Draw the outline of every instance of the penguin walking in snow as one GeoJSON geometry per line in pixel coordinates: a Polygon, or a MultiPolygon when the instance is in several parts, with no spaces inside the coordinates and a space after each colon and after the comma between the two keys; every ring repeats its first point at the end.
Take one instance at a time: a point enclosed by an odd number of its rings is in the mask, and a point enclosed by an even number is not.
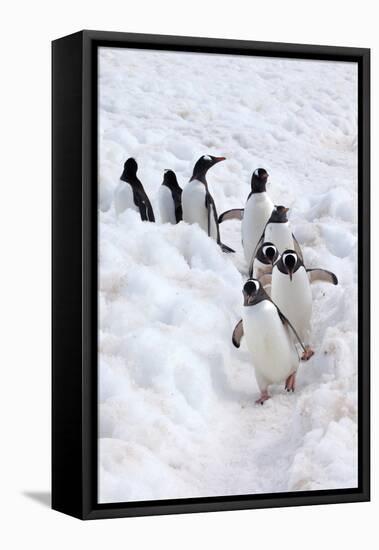
{"type": "Polygon", "coordinates": [[[253,274],[259,281],[264,274],[272,272],[272,267],[279,257],[279,253],[276,247],[273,243],[269,242],[265,242],[259,246],[254,259],[250,267],[249,277],[253,277],[253,274]]]}
{"type": "Polygon", "coordinates": [[[194,167],[192,176],[189,182],[184,187],[182,194],[183,220],[188,223],[192,224],[196,223],[212,238],[216,241],[224,252],[236,252],[221,242],[217,211],[215,203],[213,198],[209,191],[206,176],[209,169],[217,163],[225,160],[225,157],[217,157],[209,155],[204,155],[198,159],[194,167]]]}
{"type": "Polygon", "coordinates": [[[132,209],[140,213],[142,221],[148,221],[155,222],[155,219],[152,207],[149,199],[140,181],[137,176],[138,165],[134,158],[128,158],[125,163],[123,172],[120,178],[120,181],[114,193],[114,203],[116,214],[117,216],[127,209],[132,209]]]}
{"type": "Polygon", "coordinates": [[[183,219],[182,206],[182,190],[178,183],[176,175],[172,170],[165,170],[164,174],[163,181],[158,191],[158,199],[161,223],[169,223],[174,224],[178,223],[183,219]]]}
{"type": "Polygon", "coordinates": [[[286,391],[294,391],[296,375],[299,364],[299,356],[296,345],[300,345],[301,349],[305,352],[305,347],[293,326],[287,318],[269,297],[257,279],[249,279],[243,287],[244,305],[242,319],[236,326],[233,333],[232,341],[236,348],[240,346],[241,339],[244,335],[249,352],[252,357],[257,383],[260,390],[260,396],[255,403],[262,404],[270,397],[268,391],[269,385],[284,382],[286,391]]]}
{"type": "MultiPolygon", "coordinates": [[[[335,274],[329,271],[321,269],[306,269],[301,259],[294,249],[285,250],[273,267],[271,278],[271,298],[283,314],[287,317],[294,327],[305,345],[305,349],[301,359],[308,360],[314,353],[309,344],[311,327],[312,301],[311,283],[318,281],[328,282],[334,285],[338,285],[338,280],[335,274]]],[[[263,278],[261,280],[262,285],[266,282],[263,278]]]]}
{"type": "Polygon", "coordinates": [[[253,172],[251,180],[251,191],[247,199],[246,204],[244,209],[235,209],[224,212],[219,219],[219,223],[232,219],[238,219],[242,220],[241,228],[242,238],[242,242],[245,258],[248,263],[251,262],[255,249],[274,208],[274,205],[268,195],[266,189],[268,178],[268,174],[266,170],[262,168],[258,168],[253,172]]]}

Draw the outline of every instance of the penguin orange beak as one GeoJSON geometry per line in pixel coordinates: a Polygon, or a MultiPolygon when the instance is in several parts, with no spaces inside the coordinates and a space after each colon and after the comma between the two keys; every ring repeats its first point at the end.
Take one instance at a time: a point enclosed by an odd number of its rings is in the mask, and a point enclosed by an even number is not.
{"type": "Polygon", "coordinates": [[[226,157],[214,157],[214,163],[216,163],[226,160],[226,157]]]}
{"type": "Polygon", "coordinates": [[[250,295],[249,297],[248,295],[247,303],[249,304],[253,303],[254,299],[254,296],[250,295]]]}

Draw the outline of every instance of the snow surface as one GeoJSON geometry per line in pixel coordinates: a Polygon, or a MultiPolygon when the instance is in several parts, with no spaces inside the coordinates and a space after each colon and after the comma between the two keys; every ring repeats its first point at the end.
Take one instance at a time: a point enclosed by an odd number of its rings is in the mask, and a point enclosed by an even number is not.
{"type": "Polygon", "coordinates": [[[235,57],[112,49],[100,49],[99,137],[100,143],[99,221],[100,262],[99,269],[99,502],[107,502],[355,487],[357,483],[357,72],[356,64],[261,58],[235,57]],[[139,174],[158,217],[156,194],[166,168],[174,169],[182,187],[189,178],[195,161],[203,154],[222,155],[229,159],[210,169],[208,181],[219,212],[243,205],[250,189],[251,173],[258,167],[266,168],[271,178],[268,190],[273,201],[290,207],[290,219],[309,267],[324,267],[337,273],[339,286],[313,285],[314,308],[312,341],[317,354],[299,369],[297,392],[288,396],[280,386],[271,387],[273,398],[260,407],[253,404],[258,392],[251,360],[244,341],[238,351],[231,343],[232,330],[241,316],[243,284],[247,270],[240,243],[240,221],[221,224],[222,241],[238,250],[236,255],[226,255],[197,226],[142,223],[135,211],[125,211],[117,222],[111,200],[126,158],[133,155],[139,163],[139,174]]]}

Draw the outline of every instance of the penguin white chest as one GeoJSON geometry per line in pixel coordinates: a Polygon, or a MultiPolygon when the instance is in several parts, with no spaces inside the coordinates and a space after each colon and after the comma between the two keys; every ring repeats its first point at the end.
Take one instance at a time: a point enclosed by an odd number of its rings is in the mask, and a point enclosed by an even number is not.
{"type": "Polygon", "coordinates": [[[114,195],[114,202],[115,210],[117,215],[121,214],[125,210],[130,208],[136,211],[140,211],[134,202],[133,191],[131,185],[128,183],[120,180],[120,181],[115,190],[114,195]]]}
{"type": "Polygon", "coordinates": [[[243,308],[243,324],[246,343],[252,357],[258,380],[262,378],[269,384],[282,382],[292,373],[296,371],[299,362],[295,347],[289,335],[288,329],[281,321],[276,308],[269,300],[265,300],[253,306],[248,306],[243,308]]]}
{"type": "Polygon", "coordinates": [[[272,275],[271,298],[283,313],[293,325],[303,342],[307,345],[310,335],[310,324],[312,312],[312,294],[307,272],[304,267],[300,267],[292,276],[292,282],[289,275],[283,273],[276,267],[274,267],[272,275]]]}
{"type": "Polygon", "coordinates": [[[158,191],[158,201],[160,214],[160,218],[162,223],[167,223],[176,224],[175,207],[171,191],[166,185],[161,185],[158,191]]]}
{"type": "MultiPolygon", "coordinates": [[[[192,180],[186,184],[183,190],[182,195],[183,221],[192,224],[198,224],[202,229],[208,233],[208,210],[206,206],[206,189],[204,184],[197,180],[192,180]]],[[[217,240],[217,228],[213,211],[210,211],[210,236],[217,240]]]]}
{"type": "Polygon", "coordinates": [[[294,242],[289,222],[284,222],[282,223],[270,223],[266,226],[264,238],[265,242],[270,242],[274,244],[280,253],[284,252],[285,250],[294,248],[294,242]]]}
{"type": "Polygon", "coordinates": [[[257,244],[263,233],[266,224],[274,208],[273,204],[266,192],[261,193],[253,193],[247,201],[244,211],[241,228],[244,253],[246,261],[250,263],[257,244]]]}

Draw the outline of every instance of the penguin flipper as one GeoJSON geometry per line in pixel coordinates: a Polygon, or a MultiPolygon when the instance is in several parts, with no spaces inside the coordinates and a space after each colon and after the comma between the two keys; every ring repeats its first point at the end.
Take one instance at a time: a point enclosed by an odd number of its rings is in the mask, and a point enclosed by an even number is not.
{"type": "Polygon", "coordinates": [[[225,221],[233,219],[239,220],[243,220],[244,210],[243,208],[241,209],[231,209],[224,212],[220,215],[218,219],[218,223],[220,224],[225,221]]]}
{"type": "Polygon", "coordinates": [[[179,223],[183,218],[182,206],[180,205],[175,208],[175,213],[176,223],[179,223]]]}
{"type": "MultiPolygon", "coordinates": [[[[207,211],[207,225],[208,235],[210,238],[211,234],[211,217],[212,211],[213,209],[213,214],[216,220],[216,226],[217,224],[217,213],[215,217],[215,213],[214,215],[215,208],[212,209],[214,203],[213,199],[208,190],[206,188],[205,204],[207,211]]],[[[218,237],[217,242],[219,242],[219,238],[218,237]]]]}
{"type": "Polygon", "coordinates": [[[291,330],[296,341],[300,346],[304,352],[306,352],[306,348],[304,344],[298,334],[296,330],[292,324],[288,319],[280,310],[277,306],[276,306],[279,316],[284,326],[289,326],[287,327],[291,330]]]}
{"type": "Polygon", "coordinates": [[[152,206],[147,196],[146,197],[145,201],[147,210],[148,220],[151,222],[155,222],[155,218],[152,206]]]}
{"type": "Polygon", "coordinates": [[[338,285],[338,281],[337,277],[333,272],[323,269],[316,268],[314,269],[306,269],[310,283],[321,281],[330,283],[334,285],[338,285]]]}
{"type": "Polygon", "coordinates": [[[264,242],[264,231],[256,246],[252,255],[250,262],[248,271],[250,279],[252,277],[253,277],[254,266],[254,262],[257,254],[257,252],[260,247],[264,242]]]}
{"type": "Polygon", "coordinates": [[[137,189],[133,187],[133,195],[135,204],[139,210],[142,221],[148,221],[155,222],[155,218],[153,210],[149,199],[142,185],[138,180],[139,185],[137,189]]]}
{"type": "Polygon", "coordinates": [[[182,198],[181,200],[182,194],[182,190],[179,188],[178,190],[172,191],[173,201],[174,201],[175,213],[176,223],[178,223],[183,220],[182,203],[182,198]]]}
{"type": "Polygon", "coordinates": [[[292,234],[292,235],[294,243],[294,247],[295,251],[300,258],[303,263],[303,254],[300,246],[299,243],[293,233],[292,234]]]}
{"type": "Polygon", "coordinates": [[[213,198],[207,189],[206,196],[206,206],[208,213],[208,236],[211,236],[211,216],[213,216],[214,221],[216,228],[217,236],[216,240],[217,244],[221,247],[222,251],[228,253],[234,253],[235,251],[221,242],[219,225],[218,222],[218,217],[215,203],[213,198]]]}
{"type": "Polygon", "coordinates": [[[239,348],[241,340],[244,334],[243,325],[243,323],[242,318],[237,324],[234,329],[233,333],[232,338],[233,345],[237,348],[239,348]]]}

